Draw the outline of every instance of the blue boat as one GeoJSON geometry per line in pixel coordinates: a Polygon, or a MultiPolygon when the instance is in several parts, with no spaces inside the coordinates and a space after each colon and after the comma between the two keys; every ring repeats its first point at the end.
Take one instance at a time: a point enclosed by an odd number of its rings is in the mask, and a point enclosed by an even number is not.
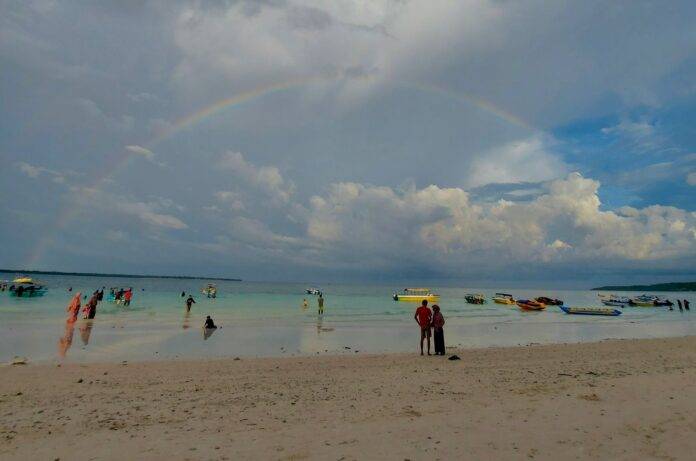
{"type": "Polygon", "coordinates": [[[620,310],[612,308],[604,307],[579,307],[559,306],[561,310],[568,314],[585,315],[617,316],[623,314],[620,310]]]}

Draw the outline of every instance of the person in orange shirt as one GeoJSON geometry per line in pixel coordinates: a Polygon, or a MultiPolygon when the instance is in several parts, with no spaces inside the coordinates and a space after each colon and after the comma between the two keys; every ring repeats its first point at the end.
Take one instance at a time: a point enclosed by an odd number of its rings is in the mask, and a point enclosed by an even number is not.
{"type": "Polygon", "coordinates": [[[423,299],[421,306],[417,308],[414,317],[420,328],[421,335],[420,340],[420,345],[421,355],[423,355],[423,344],[424,340],[427,340],[427,355],[431,355],[430,350],[431,327],[432,315],[432,311],[427,307],[428,301],[423,299]]]}

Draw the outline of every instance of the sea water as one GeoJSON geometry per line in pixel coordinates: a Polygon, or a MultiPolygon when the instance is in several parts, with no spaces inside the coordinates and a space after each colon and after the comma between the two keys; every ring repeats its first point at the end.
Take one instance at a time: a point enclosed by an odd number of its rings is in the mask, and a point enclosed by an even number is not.
{"type": "MultiPolygon", "coordinates": [[[[217,299],[207,299],[200,291],[207,281],[151,278],[107,278],[45,275],[39,278],[50,288],[44,297],[18,298],[0,292],[0,362],[6,362],[19,355],[35,362],[64,360],[91,361],[151,360],[179,358],[206,358],[240,356],[275,356],[401,352],[417,352],[419,333],[414,317],[416,304],[392,301],[392,293],[404,287],[372,285],[326,284],[321,286],[325,299],[325,313],[319,316],[316,296],[306,295],[304,284],[218,281],[217,299]],[[75,325],[66,324],[66,307],[77,291],[88,295],[104,287],[129,287],[133,287],[134,295],[130,306],[124,307],[106,301],[100,302],[93,322],[79,318],[75,325]],[[220,328],[207,337],[202,329],[206,315],[210,315],[220,328]],[[184,293],[193,295],[196,301],[190,313],[186,313],[184,293]],[[305,298],[309,307],[302,308],[305,298]]],[[[432,287],[441,297],[439,304],[446,319],[445,338],[447,346],[468,347],[511,346],[538,343],[566,343],[618,338],[648,338],[696,335],[696,305],[691,312],[679,312],[675,299],[696,300],[696,293],[654,293],[675,301],[674,311],[664,307],[625,307],[620,317],[567,315],[554,305],[541,312],[524,312],[513,306],[493,304],[490,298],[497,291],[509,292],[519,299],[545,296],[562,299],[569,306],[601,306],[596,292],[588,290],[557,290],[460,287],[432,287]],[[464,297],[467,293],[483,293],[489,301],[483,305],[467,304],[464,297]]],[[[619,295],[634,296],[641,293],[615,292],[619,295]]],[[[16,275],[6,274],[10,280],[16,275]]]]}

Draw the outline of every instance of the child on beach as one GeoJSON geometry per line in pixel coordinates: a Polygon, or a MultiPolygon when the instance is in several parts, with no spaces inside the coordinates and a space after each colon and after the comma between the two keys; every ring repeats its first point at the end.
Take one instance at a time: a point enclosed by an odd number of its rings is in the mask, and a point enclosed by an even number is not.
{"type": "Polygon", "coordinates": [[[444,334],[443,328],[445,321],[443,316],[438,305],[433,305],[432,325],[433,327],[433,338],[435,351],[435,355],[445,355],[445,351],[444,334]]]}
{"type": "Polygon", "coordinates": [[[427,340],[427,355],[431,355],[430,350],[431,325],[432,319],[432,315],[431,310],[427,307],[428,301],[423,299],[421,306],[416,311],[414,317],[420,328],[420,347],[421,355],[423,355],[423,344],[424,340],[427,340]]]}

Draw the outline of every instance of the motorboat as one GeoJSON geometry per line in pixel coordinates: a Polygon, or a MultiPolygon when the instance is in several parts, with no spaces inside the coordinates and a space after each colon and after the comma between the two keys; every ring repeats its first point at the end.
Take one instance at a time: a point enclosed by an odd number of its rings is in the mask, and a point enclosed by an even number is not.
{"type": "Polygon", "coordinates": [[[322,293],[320,289],[316,288],[307,288],[306,291],[307,294],[312,295],[319,295],[322,293]]]}
{"type": "Polygon", "coordinates": [[[483,294],[477,293],[475,294],[469,294],[465,295],[465,299],[467,303],[472,304],[485,304],[486,300],[483,294]]]}
{"type": "Polygon", "coordinates": [[[659,299],[658,297],[650,295],[642,295],[630,299],[629,304],[633,306],[646,307],[654,307],[659,299]]]}
{"type": "Polygon", "coordinates": [[[614,295],[613,294],[609,295],[598,294],[601,302],[605,305],[610,306],[614,306],[623,307],[631,302],[628,297],[622,297],[614,295]]]}
{"type": "Polygon", "coordinates": [[[216,285],[211,283],[209,283],[204,287],[202,288],[201,293],[205,295],[209,298],[216,298],[217,290],[216,285]]]}
{"type": "Polygon", "coordinates": [[[492,298],[492,299],[495,303],[509,305],[514,305],[516,301],[515,300],[511,294],[503,293],[495,293],[495,294],[492,298]]]}
{"type": "Polygon", "coordinates": [[[521,310],[536,311],[544,310],[547,306],[544,304],[534,300],[517,300],[516,303],[520,308],[521,310]]]}
{"type": "Polygon", "coordinates": [[[535,298],[536,301],[543,304],[548,305],[553,305],[560,306],[564,304],[563,300],[552,298],[547,297],[541,296],[543,297],[539,297],[535,298]]]}
{"type": "Polygon", "coordinates": [[[431,302],[439,301],[440,297],[439,295],[434,293],[428,288],[406,288],[400,293],[394,293],[392,297],[394,301],[416,302],[420,302],[424,300],[431,302]]]}
{"type": "Polygon", "coordinates": [[[654,305],[657,306],[668,306],[670,307],[674,305],[674,303],[668,299],[664,298],[659,298],[659,297],[655,300],[654,305]]]}
{"type": "Polygon", "coordinates": [[[8,290],[12,296],[19,297],[36,297],[43,296],[47,291],[47,289],[43,283],[26,276],[22,276],[14,279],[11,283],[11,285],[8,290]]]}
{"type": "Polygon", "coordinates": [[[618,309],[606,307],[572,307],[560,306],[561,310],[568,314],[585,315],[617,316],[623,313],[618,309]]]}

